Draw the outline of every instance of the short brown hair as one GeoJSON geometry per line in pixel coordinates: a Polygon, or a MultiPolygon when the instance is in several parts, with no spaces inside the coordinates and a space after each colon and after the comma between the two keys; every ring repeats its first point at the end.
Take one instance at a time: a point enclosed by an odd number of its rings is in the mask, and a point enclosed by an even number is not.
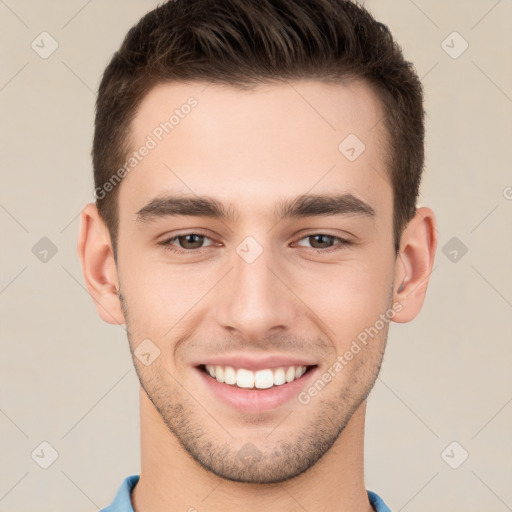
{"type": "MultiPolygon", "coordinates": [[[[95,131],[92,153],[96,190],[108,181],[123,164],[130,149],[130,125],[144,96],[158,83],[177,81],[212,82],[247,89],[264,83],[300,79],[312,79],[333,83],[342,83],[350,79],[361,79],[371,86],[384,108],[384,124],[388,136],[386,162],[393,188],[393,222],[395,250],[398,251],[401,232],[414,215],[424,163],[424,118],[422,86],[412,64],[404,59],[402,51],[385,25],[376,21],[366,9],[349,0],[169,0],[144,16],[128,33],[103,74],[96,105],[95,131]]],[[[115,255],[118,226],[117,186],[109,192],[96,197],[98,209],[110,232],[115,255]]]]}

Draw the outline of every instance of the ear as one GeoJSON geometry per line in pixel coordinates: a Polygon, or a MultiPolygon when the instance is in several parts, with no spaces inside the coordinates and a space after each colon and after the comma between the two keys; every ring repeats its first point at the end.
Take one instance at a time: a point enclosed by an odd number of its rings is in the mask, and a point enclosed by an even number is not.
{"type": "Polygon", "coordinates": [[[80,229],[77,249],[87,288],[95,303],[99,316],[106,322],[113,324],[123,324],[125,321],[118,295],[119,285],[116,264],[114,259],[111,241],[108,229],[100,215],[94,203],[90,203],[82,210],[80,229]]]}
{"type": "Polygon", "coordinates": [[[396,260],[394,290],[394,301],[402,304],[402,309],[396,313],[392,320],[401,323],[408,322],[415,318],[419,313],[423,304],[432,270],[437,244],[437,236],[435,216],[432,210],[426,207],[417,208],[416,213],[404,230],[401,237],[399,253],[396,260]]]}

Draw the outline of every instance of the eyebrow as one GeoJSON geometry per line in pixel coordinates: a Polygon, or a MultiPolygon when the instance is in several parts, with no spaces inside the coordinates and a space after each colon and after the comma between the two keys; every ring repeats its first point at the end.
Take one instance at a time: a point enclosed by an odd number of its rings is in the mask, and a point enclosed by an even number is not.
{"type": "MultiPolygon", "coordinates": [[[[280,220],[291,218],[298,218],[316,216],[349,215],[360,215],[371,218],[376,216],[375,210],[367,203],[350,193],[333,195],[327,194],[304,194],[293,199],[283,200],[278,203],[274,209],[274,216],[280,220]]],[[[237,212],[230,203],[227,208],[222,202],[208,196],[195,197],[177,196],[166,196],[153,199],[138,211],[136,220],[140,222],[147,222],[155,219],[173,216],[199,216],[209,217],[225,221],[237,221],[237,212]]]]}

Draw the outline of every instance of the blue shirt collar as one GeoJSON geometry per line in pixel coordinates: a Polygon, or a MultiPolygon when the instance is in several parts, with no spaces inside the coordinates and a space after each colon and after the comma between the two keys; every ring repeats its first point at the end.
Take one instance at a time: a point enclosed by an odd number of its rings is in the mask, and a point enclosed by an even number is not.
{"type": "MultiPolygon", "coordinates": [[[[131,502],[130,495],[133,488],[138,481],[139,481],[140,475],[131,475],[124,479],[118,490],[113,502],[108,507],[101,510],[100,512],[134,512],[131,502]]],[[[369,500],[376,512],[391,512],[386,504],[381,497],[374,492],[367,490],[369,500]]]]}

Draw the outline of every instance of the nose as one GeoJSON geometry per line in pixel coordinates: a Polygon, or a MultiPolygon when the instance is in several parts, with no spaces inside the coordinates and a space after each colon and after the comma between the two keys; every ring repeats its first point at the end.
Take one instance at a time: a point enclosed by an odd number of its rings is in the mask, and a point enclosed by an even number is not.
{"type": "Polygon", "coordinates": [[[270,250],[264,250],[258,258],[250,264],[241,257],[235,253],[232,260],[233,269],[222,284],[216,303],[216,319],[221,327],[248,340],[257,342],[272,334],[290,329],[297,317],[297,300],[286,284],[287,279],[270,250]]]}

